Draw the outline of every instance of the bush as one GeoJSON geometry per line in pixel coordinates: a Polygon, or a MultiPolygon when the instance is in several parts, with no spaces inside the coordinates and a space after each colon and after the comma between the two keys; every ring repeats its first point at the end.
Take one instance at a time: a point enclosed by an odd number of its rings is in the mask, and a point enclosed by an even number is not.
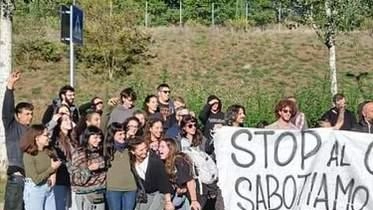
{"type": "Polygon", "coordinates": [[[225,24],[226,26],[236,31],[242,30],[246,31],[255,25],[254,21],[250,20],[245,20],[245,18],[239,18],[241,19],[237,19],[226,21],[225,24]]]}
{"type": "Polygon", "coordinates": [[[31,40],[26,40],[21,43],[17,45],[16,44],[15,52],[17,59],[21,60],[24,62],[29,63],[38,60],[48,62],[56,62],[60,61],[63,57],[64,53],[61,44],[55,42],[51,42],[43,39],[35,39],[31,40]]]}
{"type": "Polygon", "coordinates": [[[140,29],[136,24],[137,22],[138,13],[129,8],[125,11],[116,11],[111,9],[109,5],[109,1],[103,1],[95,0],[87,1],[82,2],[85,13],[85,27],[84,31],[85,43],[83,47],[77,52],[77,58],[89,67],[93,67],[100,71],[95,73],[104,73],[110,81],[116,74],[129,74],[129,68],[133,65],[145,60],[147,57],[148,46],[151,37],[140,29]]]}

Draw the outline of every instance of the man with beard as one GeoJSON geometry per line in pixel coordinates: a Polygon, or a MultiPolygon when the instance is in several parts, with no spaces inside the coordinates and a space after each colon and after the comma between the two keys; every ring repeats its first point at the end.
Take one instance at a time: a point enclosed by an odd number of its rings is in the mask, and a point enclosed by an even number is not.
{"type": "Polygon", "coordinates": [[[273,123],[265,127],[265,128],[270,129],[299,129],[291,122],[291,118],[296,114],[296,106],[294,102],[290,100],[286,99],[278,102],[275,109],[275,113],[277,120],[273,123]]]}
{"type": "Polygon", "coordinates": [[[354,127],[356,123],[356,119],[353,113],[347,109],[346,100],[344,95],[340,93],[338,93],[333,96],[333,99],[334,107],[324,113],[320,120],[320,125],[323,127],[333,127],[334,129],[343,130],[350,130],[354,127]],[[337,122],[342,122],[340,123],[337,122]]]}
{"type": "Polygon", "coordinates": [[[75,94],[75,90],[72,86],[68,85],[65,85],[60,89],[59,94],[59,98],[53,100],[51,105],[49,105],[43,116],[42,121],[44,125],[48,123],[49,123],[53,116],[56,112],[57,108],[61,106],[63,104],[68,106],[72,115],[72,119],[74,123],[78,123],[80,116],[78,108],[74,105],[75,94]]]}
{"type": "Polygon", "coordinates": [[[356,131],[360,132],[373,133],[373,101],[368,101],[363,105],[361,115],[362,113],[362,118],[360,121],[353,130],[356,131]]]}

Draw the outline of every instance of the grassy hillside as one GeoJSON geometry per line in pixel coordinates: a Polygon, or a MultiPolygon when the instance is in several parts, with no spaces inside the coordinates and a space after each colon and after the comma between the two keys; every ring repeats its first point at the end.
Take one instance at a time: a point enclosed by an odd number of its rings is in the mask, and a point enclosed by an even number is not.
{"type": "MultiPolygon", "coordinates": [[[[328,51],[312,31],[308,30],[285,31],[281,32],[273,31],[265,31],[239,32],[226,29],[197,27],[184,29],[160,27],[147,29],[152,35],[153,40],[150,50],[154,58],[137,65],[131,69],[132,74],[128,76],[118,77],[113,81],[104,81],[103,75],[95,74],[94,70],[78,65],[77,70],[77,100],[79,104],[95,95],[106,97],[115,95],[123,88],[130,85],[135,87],[139,94],[139,104],[141,104],[145,94],[152,93],[159,82],[168,82],[172,87],[172,95],[178,95],[187,99],[188,104],[193,110],[198,111],[209,94],[216,94],[222,98],[226,109],[231,103],[240,103],[246,106],[248,113],[248,124],[253,125],[260,119],[273,120],[272,108],[276,100],[285,95],[298,95],[302,108],[313,121],[330,105],[328,75],[328,51]]],[[[346,76],[346,73],[370,72],[368,76],[362,80],[366,94],[365,98],[373,96],[373,38],[365,31],[338,35],[337,59],[339,89],[348,95],[351,106],[355,106],[363,97],[358,90],[354,79],[346,76]]],[[[17,91],[18,100],[31,100],[37,107],[35,118],[39,119],[46,106],[58,91],[59,87],[68,82],[68,60],[64,59],[57,63],[28,62],[20,60],[16,66],[23,70],[24,74],[17,91]],[[36,71],[29,69],[32,65],[37,65],[36,71]]],[[[40,36],[40,34],[20,34],[16,36],[15,45],[19,44],[25,36],[40,36]]],[[[45,35],[58,42],[58,31],[49,31],[45,35]]]]}

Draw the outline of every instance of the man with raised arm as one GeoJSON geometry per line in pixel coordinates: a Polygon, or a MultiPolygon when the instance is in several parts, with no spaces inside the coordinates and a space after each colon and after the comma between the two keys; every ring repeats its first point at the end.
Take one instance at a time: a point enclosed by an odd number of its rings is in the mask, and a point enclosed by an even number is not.
{"type": "Polygon", "coordinates": [[[5,140],[8,160],[7,179],[4,202],[4,210],[23,210],[23,200],[24,178],[23,154],[20,148],[20,138],[32,121],[34,108],[32,104],[27,102],[20,102],[14,108],[14,87],[20,78],[20,72],[13,72],[8,79],[3,103],[2,118],[5,131],[5,140]]]}

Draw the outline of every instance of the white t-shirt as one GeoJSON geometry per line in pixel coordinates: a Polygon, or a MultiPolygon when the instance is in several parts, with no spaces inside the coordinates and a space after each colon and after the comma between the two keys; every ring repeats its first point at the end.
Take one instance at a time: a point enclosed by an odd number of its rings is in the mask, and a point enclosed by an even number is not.
{"type": "Polygon", "coordinates": [[[144,180],[145,180],[145,176],[148,165],[149,159],[149,152],[147,156],[140,164],[137,164],[136,163],[135,168],[139,176],[140,177],[144,180]]]}

